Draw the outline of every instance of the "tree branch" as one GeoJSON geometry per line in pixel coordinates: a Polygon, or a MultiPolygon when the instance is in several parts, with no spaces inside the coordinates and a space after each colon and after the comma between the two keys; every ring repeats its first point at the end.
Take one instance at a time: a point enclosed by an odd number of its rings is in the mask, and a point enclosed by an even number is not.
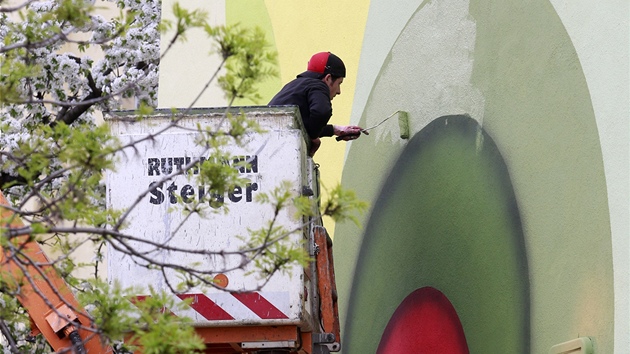
{"type": "Polygon", "coordinates": [[[11,353],[19,353],[15,339],[14,339],[10,330],[3,319],[1,317],[0,319],[0,332],[5,338],[9,344],[11,351],[11,353]]]}
{"type": "Polygon", "coordinates": [[[90,72],[87,74],[88,84],[90,89],[90,93],[82,100],[83,104],[76,105],[69,108],[71,106],[65,106],[61,109],[57,119],[51,122],[51,127],[55,125],[59,122],[63,122],[69,125],[74,122],[93,105],[96,104],[92,100],[102,97],[102,90],[96,86],[96,84],[90,72]]]}

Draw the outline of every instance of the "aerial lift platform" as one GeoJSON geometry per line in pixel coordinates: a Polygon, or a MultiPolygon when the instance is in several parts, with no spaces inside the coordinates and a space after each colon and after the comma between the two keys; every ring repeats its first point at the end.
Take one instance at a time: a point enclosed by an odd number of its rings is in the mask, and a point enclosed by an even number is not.
{"type": "MultiPolygon", "coordinates": [[[[233,165],[246,182],[222,195],[210,195],[209,204],[214,209],[229,207],[229,213],[213,213],[206,218],[186,216],[178,206],[208,197],[209,189],[197,183],[193,172],[178,174],[178,170],[194,159],[211,158],[198,143],[199,126],[215,131],[230,131],[223,108],[189,110],[176,112],[177,124],[173,127],[173,111],[160,109],[151,116],[138,121],[131,112],[123,112],[108,120],[114,134],[124,143],[150,138],[120,153],[116,170],[107,174],[107,206],[123,210],[135,205],[129,216],[125,233],[148,240],[134,245],[142,253],[158,252],[145,247],[152,243],[192,247],[218,253],[194,255],[177,252],[164,252],[157,255],[161,260],[174,264],[195,264],[217,270],[214,287],[193,288],[170,294],[176,302],[187,300],[185,308],[169,309],[176,316],[187,317],[193,321],[197,333],[206,343],[206,353],[275,353],[326,354],[340,350],[340,333],[331,239],[321,222],[321,216],[295,219],[290,208],[277,216],[278,222],[288,230],[299,230],[289,236],[287,242],[305,249],[312,256],[308,266],[292,265],[288,272],[277,272],[261,284],[252,266],[239,267],[236,260],[219,254],[220,250],[237,251],[249,229],[260,229],[275,212],[256,202],[255,194],[270,192],[280,185],[289,182],[295,195],[307,195],[316,200],[320,197],[316,165],[307,154],[309,143],[296,107],[237,107],[229,110],[231,114],[242,114],[258,123],[263,132],[246,134],[245,144],[228,146],[226,165],[233,165]],[[139,202],[135,200],[137,191],[152,190],[139,202]]],[[[29,270],[5,256],[2,261],[12,267],[16,277],[33,272],[46,272],[47,277],[30,277],[19,299],[32,317],[33,334],[41,333],[56,351],[72,347],[75,353],[114,353],[90,329],[87,318],[63,280],[45,266],[47,260],[36,242],[24,242],[30,257],[40,257],[35,262],[44,266],[29,270]]],[[[108,252],[108,280],[124,285],[169,292],[169,282],[176,281],[177,273],[151,271],[128,255],[110,248],[108,252]]],[[[133,301],[141,301],[148,296],[148,290],[137,294],[133,301]]],[[[18,219],[10,227],[20,227],[18,219]]],[[[11,209],[2,208],[5,216],[11,209]]]]}

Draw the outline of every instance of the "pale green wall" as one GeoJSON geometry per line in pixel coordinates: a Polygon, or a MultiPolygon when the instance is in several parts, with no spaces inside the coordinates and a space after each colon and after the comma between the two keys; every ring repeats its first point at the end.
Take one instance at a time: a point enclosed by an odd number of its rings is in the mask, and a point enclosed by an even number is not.
{"type": "Polygon", "coordinates": [[[630,26],[627,22],[630,18],[630,2],[623,0],[609,0],[601,2],[551,0],[574,45],[587,81],[600,136],[608,195],[611,225],[615,290],[615,352],[625,353],[630,351],[630,262],[630,202],[628,197],[630,193],[630,125],[628,117],[630,110],[630,58],[630,26]]]}
{"type": "Polygon", "coordinates": [[[532,352],[544,352],[552,345],[577,337],[577,333],[594,337],[596,350],[602,353],[613,352],[614,295],[610,222],[602,156],[596,122],[585,78],[572,43],[552,6],[546,0],[532,4],[497,2],[493,4],[479,2],[470,8],[474,18],[490,18],[494,20],[477,22],[478,38],[475,51],[474,83],[484,91],[486,100],[486,114],[484,124],[508,160],[524,222],[532,288],[532,352]]]}
{"type": "MultiPolygon", "coordinates": [[[[521,280],[530,284],[530,303],[527,316],[531,322],[531,353],[546,353],[552,345],[580,336],[593,336],[597,353],[624,352],[622,346],[615,347],[615,292],[610,212],[601,139],[587,81],[571,39],[553,6],[547,1],[433,1],[414,4],[372,0],[359,73],[364,85],[359,83],[353,110],[354,121],[368,127],[399,108],[410,112],[412,134],[418,132],[432,120],[442,115],[467,113],[477,120],[495,142],[507,165],[522,219],[529,278],[521,280]],[[369,36],[382,28],[383,36],[369,36]]],[[[343,180],[345,186],[356,190],[360,196],[375,203],[391,168],[406,143],[398,138],[398,126],[393,121],[357,141],[348,150],[343,180]]],[[[363,236],[374,230],[359,230],[347,224],[337,227],[335,248],[339,294],[348,294],[353,280],[361,277],[362,268],[353,271],[363,236]]],[[[486,345],[492,338],[483,338],[471,326],[493,326],[489,323],[475,323],[466,310],[453,301],[467,333],[474,331],[471,348],[486,345]]],[[[450,269],[434,270],[417,284],[417,288],[454,277],[450,269]]],[[[367,290],[342,297],[342,311],[372,294],[367,290]]],[[[405,221],[399,221],[381,235],[396,243],[398,233],[404,230],[405,221]]],[[[351,343],[380,335],[378,327],[364,337],[348,337],[351,343]]],[[[420,239],[406,246],[421,249],[433,241],[420,239]]],[[[424,270],[423,259],[400,265],[424,270]]],[[[450,259],[452,250],[437,249],[438,258],[450,259]]],[[[425,201],[405,204],[405,208],[418,209],[425,201]]],[[[628,120],[626,116],[616,118],[627,129],[628,120]]],[[[392,291],[392,296],[404,298],[408,293],[392,291]]],[[[380,312],[380,316],[388,318],[387,312],[380,312]]],[[[343,318],[348,323],[355,318],[343,318]]]]}

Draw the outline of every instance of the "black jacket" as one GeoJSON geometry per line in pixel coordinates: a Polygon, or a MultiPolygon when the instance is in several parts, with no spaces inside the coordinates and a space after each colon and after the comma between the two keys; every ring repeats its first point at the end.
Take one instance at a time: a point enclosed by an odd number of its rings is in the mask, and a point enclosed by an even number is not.
{"type": "Polygon", "coordinates": [[[284,86],[281,91],[276,94],[269,103],[268,106],[285,105],[297,105],[299,109],[306,131],[311,139],[321,137],[334,135],[333,126],[327,124],[332,114],[332,106],[330,98],[330,88],[319,77],[320,74],[312,72],[306,71],[284,86]]]}

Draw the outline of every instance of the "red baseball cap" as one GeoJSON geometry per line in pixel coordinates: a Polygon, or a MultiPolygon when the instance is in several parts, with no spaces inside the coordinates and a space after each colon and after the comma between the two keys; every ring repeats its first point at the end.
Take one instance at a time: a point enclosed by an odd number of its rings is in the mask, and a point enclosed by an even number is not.
{"type": "Polygon", "coordinates": [[[338,77],[346,77],[346,71],[345,66],[342,60],[337,56],[329,52],[320,52],[313,55],[309,61],[307,67],[308,71],[316,72],[324,75],[329,74],[338,77]]]}

